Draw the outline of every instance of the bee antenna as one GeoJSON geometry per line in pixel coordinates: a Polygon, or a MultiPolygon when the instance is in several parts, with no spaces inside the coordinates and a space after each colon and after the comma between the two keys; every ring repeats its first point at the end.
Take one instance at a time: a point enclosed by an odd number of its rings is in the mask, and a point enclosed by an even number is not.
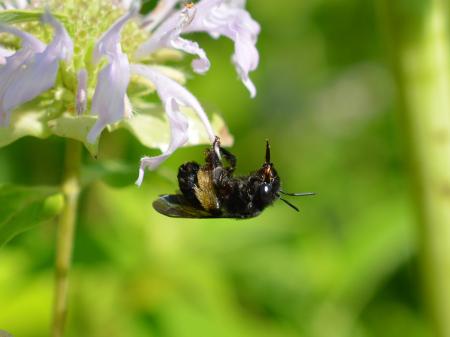
{"type": "Polygon", "coordinates": [[[280,193],[285,194],[283,195],[294,196],[313,196],[317,194],[314,192],[309,192],[297,193],[293,193],[285,192],[281,190],[280,189],[280,193]]]}
{"type": "Polygon", "coordinates": [[[270,146],[269,141],[270,140],[266,139],[266,148],[265,161],[268,165],[270,162],[270,146]]]}
{"type": "Polygon", "coordinates": [[[281,200],[289,206],[298,212],[299,212],[299,208],[294,205],[285,199],[281,198],[279,199],[281,200]]]}

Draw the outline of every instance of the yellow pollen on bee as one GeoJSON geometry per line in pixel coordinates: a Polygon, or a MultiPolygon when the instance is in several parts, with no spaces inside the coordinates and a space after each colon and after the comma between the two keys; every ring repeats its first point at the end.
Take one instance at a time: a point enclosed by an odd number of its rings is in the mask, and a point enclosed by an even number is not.
{"type": "Polygon", "coordinates": [[[217,211],[220,207],[219,201],[215,193],[212,175],[211,171],[200,169],[197,174],[198,184],[194,188],[195,194],[200,203],[205,210],[210,211],[217,211]]]}

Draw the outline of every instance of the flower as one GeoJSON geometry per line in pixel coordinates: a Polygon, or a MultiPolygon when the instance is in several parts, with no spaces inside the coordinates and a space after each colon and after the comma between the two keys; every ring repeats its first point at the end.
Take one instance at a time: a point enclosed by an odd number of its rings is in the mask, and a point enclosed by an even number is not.
{"type": "Polygon", "coordinates": [[[99,116],[98,120],[87,136],[89,142],[94,143],[96,139],[106,125],[118,121],[126,116],[125,105],[125,99],[126,91],[130,78],[129,62],[126,54],[122,52],[120,41],[120,32],[125,24],[136,12],[130,11],[115,22],[111,27],[97,42],[94,51],[94,64],[98,64],[103,55],[108,58],[109,64],[99,72],[96,89],[92,101],[92,113],[99,116]]]}
{"type": "MultiPolygon", "coordinates": [[[[235,51],[232,59],[239,75],[252,96],[256,95],[256,90],[248,74],[258,66],[258,53],[255,46],[260,27],[244,8],[245,0],[202,0],[196,5],[187,2],[181,9],[174,8],[181,0],[160,0],[154,11],[144,17],[139,17],[140,2],[133,0],[101,0],[94,2],[87,0],[66,0],[63,5],[55,0],[48,0],[47,4],[65,18],[66,27],[46,10],[41,20],[53,28],[53,38],[47,45],[40,40],[46,35],[39,32],[31,34],[14,27],[0,24],[0,32],[11,34],[21,39],[21,47],[15,51],[0,45],[0,124],[8,125],[12,111],[53,87],[55,97],[60,90],[73,93],[63,97],[74,97],[73,107],[74,117],[90,114],[97,116],[95,124],[88,130],[85,141],[89,143],[96,143],[104,128],[125,118],[133,118],[133,97],[129,98],[127,92],[130,83],[141,77],[155,89],[164,106],[170,127],[171,140],[160,156],[142,158],[139,171],[138,186],[142,183],[145,168],[154,169],[189,139],[189,120],[180,107],[188,107],[197,113],[212,143],[216,136],[204,110],[198,100],[185,88],[153,64],[149,64],[149,56],[160,48],[167,47],[198,56],[192,63],[193,71],[204,74],[210,67],[210,62],[205,52],[198,44],[180,36],[192,32],[206,32],[215,38],[226,36],[234,41],[235,51]],[[141,26],[135,25],[140,18],[141,26]],[[126,31],[127,36],[121,39],[126,31]]],[[[2,4],[5,9],[31,6],[24,0],[10,0],[2,4]]],[[[31,1],[33,10],[39,11],[40,1],[31,1]]]]}
{"type": "Polygon", "coordinates": [[[46,47],[42,42],[31,35],[9,26],[0,25],[0,32],[5,32],[21,37],[23,45],[21,49],[12,55],[6,58],[6,62],[0,69],[0,123],[3,125],[8,124],[11,112],[14,108],[36,97],[53,86],[55,82],[60,60],[66,59],[70,59],[73,51],[73,44],[67,32],[62,25],[47,12],[43,17],[43,22],[47,23],[53,27],[54,31],[54,38],[46,47]]]}
{"type": "Polygon", "coordinates": [[[131,65],[131,69],[133,73],[140,75],[151,81],[156,87],[157,92],[164,104],[165,109],[168,116],[171,130],[171,141],[167,149],[162,155],[154,157],[145,157],[141,159],[141,163],[139,171],[139,176],[136,182],[137,185],[141,185],[143,178],[145,168],[153,169],[156,167],[178,148],[186,143],[188,139],[187,135],[188,123],[187,119],[179,109],[180,105],[190,107],[196,111],[204,125],[212,143],[215,139],[214,132],[210,124],[206,114],[198,101],[192,94],[179,84],[163,75],[153,67],[141,65],[131,65]]]}
{"type": "Polygon", "coordinates": [[[181,104],[192,107],[197,113],[204,124],[210,138],[214,141],[214,133],[205,112],[198,101],[183,87],[163,74],[155,68],[141,64],[129,64],[128,57],[122,52],[120,44],[120,33],[125,23],[134,16],[136,12],[132,11],[117,20],[107,32],[97,42],[94,52],[94,63],[98,63],[102,55],[106,55],[110,63],[102,69],[98,75],[97,86],[92,101],[92,113],[100,115],[97,122],[88,134],[88,141],[93,143],[105,126],[126,117],[130,117],[131,112],[125,110],[126,91],[130,78],[130,67],[135,75],[143,76],[154,84],[159,95],[164,104],[171,128],[172,137],[168,151],[152,160],[147,157],[140,162],[148,163],[142,167],[155,168],[177,148],[187,142],[187,121],[185,127],[174,128],[173,125],[184,125],[185,118],[175,105],[181,104]]]}
{"type": "Polygon", "coordinates": [[[155,32],[150,39],[149,39],[140,47],[136,53],[136,57],[140,58],[162,47],[169,47],[181,50],[188,53],[197,55],[199,58],[193,61],[192,64],[194,71],[198,73],[203,73],[209,70],[210,64],[205,52],[199,46],[196,42],[191,41],[181,38],[180,35],[187,26],[191,24],[197,8],[185,6],[182,10],[169,17],[155,32]]]}
{"type": "Polygon", "coordinates": [[[259,24],[251,18],[250,14],[243,8],[245,1],[201,0],[196,6],[187,5],[180,11],[173,14],[161,24],[150,38],[136,52],[136,57],[141,57],[162,47],[169,47],[176,48],[191,54],[196,54],[199,58],[192,63],[194,71],[202,73],[209,69],[209,61],[204,52],[197,43],[180,38],[180,34],[195,32],[208,32],[214,39],[224,35],[234,41],[235,51],[232,60],[242,81],[249,91],[253,98],[256,94],[256,89],[248,74],[257,68],[259,60],[259,55],[255,46],[260,29],[259,24]]]}

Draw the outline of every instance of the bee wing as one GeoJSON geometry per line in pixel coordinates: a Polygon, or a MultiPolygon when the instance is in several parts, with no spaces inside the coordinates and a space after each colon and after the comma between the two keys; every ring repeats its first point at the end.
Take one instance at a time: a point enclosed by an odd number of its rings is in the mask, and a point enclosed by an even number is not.
{"type": "Polygon", "coordinates": [[[219,214],[213,214],[201,208],[191,204],[183,195],[179,194],[173,194],[171,195],[162,195],[157,199],[153,203],[153,208],[157,211],[162,214],[170,217],[181,218],[223,218],[246,219],[254,217],[259,216],[259,212],[245,215],[237,214],[226,213],[226,212],[219,214]]]}
{"type": "Polygon", "coordinates": [[[152,203],[154,209],[160,213],[167,216],[171,217],[184,218],[211,218],[218,217],[200,208],[193,205],[182,195],[177,194],[175,195],[162,195],[152,203]]]}

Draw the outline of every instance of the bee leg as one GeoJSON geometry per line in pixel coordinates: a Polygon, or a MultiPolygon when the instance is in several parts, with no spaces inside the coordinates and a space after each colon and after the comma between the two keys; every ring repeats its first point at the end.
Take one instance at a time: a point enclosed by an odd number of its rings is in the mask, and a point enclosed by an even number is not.
{"type": "Polygon", "coordinates": [[[214,149],[214,145],[213,144],[212,148],[206,150],[205,162],[205,166],[209,169],[211,170],[217,167],[222,166],[221,164],[221,160],[214,149]]]}
{"type": "Polygon", "coordinates": [[[217,193],[223,201],[227,200],[231,194],[234,188],[232,173],[226,168],[220,166],[213,169],[212,173],[213,183],[217,191],[217,193]]]}
{"type": "Polygon", "coordinates": [[[230,178],[230,174],[228,170],[224,169],[224,168],[219,166],[213,169],[212,172],[213,181],[216,187],[220,187],[220,186],[225,184],[226,181],[230,178]]]}
{"type": "Polygon", "coordinates": [[[227,168],[227,170],[231,173],[235,170],[237,161],[236,157],[230,152],[227,150],[221,147],[220,148],[220,152],[223,158],[227,161],[229,165],[227,168]]]}
{"type": "Polygon", "coordinates": [[[198,180],[197,175],[200,168],[199,164],[195,162],[189,162],[180,166],[178,172],[178,179],[179,187],[181,191],[185,198],[195,205],[200,204],[195,194],[195,190],[194,189],[197,184],[198,186],[198,180]]]}
{"type": "MultiPolygon", "coordinates": [[[[206,165],[210,168],[208,169],[213,169],[217,167],[222,167],[222,161],[215,150],[215,143],[211,148],[207,150],[206,155],[206,159],[205,157],[206,165]]],[[[226,168],[231,174],[235,169],[237,160],[235,156],[232,153],[225,149],[219,146],[219,150],[221,155],[224,160],[228,165],[226,168]]]]}

